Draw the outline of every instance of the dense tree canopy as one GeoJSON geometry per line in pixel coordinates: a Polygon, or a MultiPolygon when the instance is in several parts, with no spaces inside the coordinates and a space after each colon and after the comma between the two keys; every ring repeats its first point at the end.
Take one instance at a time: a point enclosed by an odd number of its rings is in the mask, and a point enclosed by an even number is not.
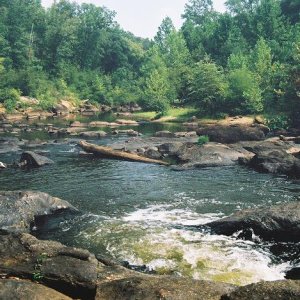
{"type": "Polygon", "coordinates": [[[121,29],[114,19],[116,13],[104,7],[98,7],[92,4],[79,4],[66,0],[57,1],[48,9],[43,8],[40,0],[0,0],[0,101],[12,111],[20,94],[39,98],[42,108],[49,109],[59,98],[88,99],[93,102],[111,104],[138,102],[146,109],[164,112],[172,105],[194,105],[204,115],[261,113],[282,115],[289,117],[294,122],[299,122],[300,100],[300,49],[300,1],[292,0],[226,0],[227,12],[219,13],[215,11],[211,0],[188,0],[183,13],[184,24],[180,30],[176,30],[169,16],[163,20],[153,41],[136,37],[130,33],[121,29]]]}

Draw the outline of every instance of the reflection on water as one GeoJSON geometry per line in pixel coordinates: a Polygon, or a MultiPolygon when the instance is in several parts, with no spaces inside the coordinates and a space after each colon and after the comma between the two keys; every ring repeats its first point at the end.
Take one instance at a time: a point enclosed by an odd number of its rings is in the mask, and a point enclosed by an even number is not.
{"type": "MultiPolygon", "coordinates": [[[[53,238],[73,246],[84,247],[96,253],[106,253],[120,260],[125,260],[132,264],[144,264],[162,274],[174,274],[204,279],[209,279],[241,284],[258,281],[262,279],[269,280],[283,278],[283,271],[289,266],[288,262],[275,261],[270,253],[268,245],[242,241],[227,237],[211,235],[193,230],[187,226],[206,223],[241,209],[298,200],[300,186],[299,182],[292,182],[283,177],[277,177],[266,174],[260,174],[242,167],[205,168],[200,170],[191,170],[180,172],[173,171],[168,167],[121,161],[80,157],[75,141],[58,144],[53,144],[39,147],[40,151],[47,151],[50,158],[54,160],[55,164],[44,168],[26,171],[17,169],[9,169],[0,173],[0,185],[2,190],[30,189],[43,191],[66,200],[86,213],[61,225],[61,230],[48,233],[45,238],[53,238]]],[[[18,154],[8,154],[0,156],[0,161],[10,162],[18,158],[18,154]]],[[[99,142],[105,144],[111,140],[104,139],[99,142]]]]}

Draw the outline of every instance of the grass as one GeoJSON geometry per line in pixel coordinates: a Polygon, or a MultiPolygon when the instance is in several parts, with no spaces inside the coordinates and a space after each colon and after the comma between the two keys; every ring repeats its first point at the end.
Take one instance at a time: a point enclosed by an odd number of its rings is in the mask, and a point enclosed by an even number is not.
{"type": "MultiPolygon", "coordinates": [[[[182,122],[186,121],[192,117],[193,116],[197,114],[197,110],[195,108],[189,107],[182,108],[180,107],[173,107],[172,109],[171,107],[163,118],[167,118],[170,117],[174,118],[173,122],[182,122]]],[[[135,119],[139,119],[150,120],[154,119],[157,115],[157,113],[153,111],[149,111],[151,112],[138,112],[134,113],[134,115],[135,119]]]]}

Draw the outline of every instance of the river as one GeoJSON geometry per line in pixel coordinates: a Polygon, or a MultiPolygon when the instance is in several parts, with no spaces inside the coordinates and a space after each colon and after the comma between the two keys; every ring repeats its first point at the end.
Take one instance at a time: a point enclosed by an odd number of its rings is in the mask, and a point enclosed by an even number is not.
{"type": "MultiPolygon", "coordinates": [[[[170,167],[79,156],[80,149],[76,146],[77,139],[62,140],[58,143],[49,143],[34,149],[46,153],[56,163],[40,169],[24,170],[10,168],[0,173],[0,182],[1,190],[13,190],[26,189],[43,191],[68,201],[82,211],[83,214],[62,223],[59,230],[43,233],[43,237],[60,241],[68,245],[86,248],[95,253],[109,255],[121,261],[127,261],[133,265],[142,265],[161,274],[168,274],[228,282],[242,285],[263,280],[276,280],[284,277],[284,271],[299,263],[299,256],[288,255],[274,256],[271,251],[276,245],[259,241],[254,242],[239,240],[233,237],[219,236],[197,230],[197,226],[230,214],[237,210],[299,200],[300,183],[283,177],[257,173],[242,166],[220,167],[181,171],[174,171],[170,167]]],[[[0,160],[9,163],[19,158],[19,153],[0,154],[0,160]]],[[[110,137],[97,141],[101,144],[107,144],[125,137],[110,137]]],[[[142,131],[147,134],[160,128],[149,128],[145,124],[142,131]]],[[[298,245],[292,245],[292,249],[299,249],[298,245]]]]}

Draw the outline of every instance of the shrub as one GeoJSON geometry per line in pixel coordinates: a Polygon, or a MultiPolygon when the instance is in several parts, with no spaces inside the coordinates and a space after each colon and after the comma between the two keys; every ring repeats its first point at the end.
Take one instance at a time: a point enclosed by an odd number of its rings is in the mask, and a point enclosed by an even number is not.
{"type": "Polygon", "coordinates": [[[200,147],[201,146],[209,142],[209,137],[206,135],[201,135],[203,136],[199,136],[197,143],[200,147]]]}
{"type": "Polygon", "coordinates": [[[14,108],[15,109],[20,97],[20,92],[18,91],[19,90],[6,88],[6,89],[1,90],[0,95],[0,103],[3,103],[4,105],[4,106],[8,112],[13,112],[14,108]]]}
{"type": "Polygon", "coordinates": [[[282,129],[288,129],[290,121],[288,117],[285,115],[276,115],[278,116],[266,117],[266,124],[270,129],[272,131],[282,129]]]}

